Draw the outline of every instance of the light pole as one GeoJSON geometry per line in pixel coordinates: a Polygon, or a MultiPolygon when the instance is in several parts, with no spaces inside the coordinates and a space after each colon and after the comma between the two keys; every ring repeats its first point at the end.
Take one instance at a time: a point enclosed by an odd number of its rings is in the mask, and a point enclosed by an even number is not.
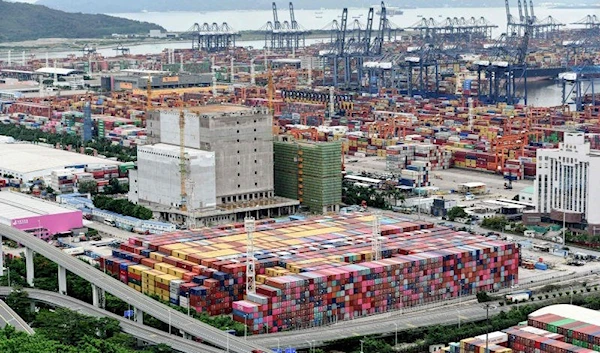
{"type": "Polygon", "coordinates": [[[277,338],[277,345],[278,353],[280,352],[280,340],[281,339],[277,338]]]}
{"type": "Polygon", "coordinates": [[[230,334],[228,333],[226,333],[227,338],[226,339],[226,352],[229,352],[229,338],[230,334]]]}
{"type": "Polygon", "coordinates": [[[570,288],[570,305],[572,305],[573,301],[573,288],[572,286],[568,287],[570,288]]]}
{"type": "Polygon", "coordinates": [[[396,348],[398,344],[398,325],[395,321],[394,323],[395,329],[395,344],[394,348],[396,348]]]}
{"type": "Polygon", "coordinates": [[[364,353],[363,347],[364,341],[362,340],[360,340],[361,347],[360,349],[360,353],[364,353]]]}
{"type": "Polygon", "coordinates": [[[244,331],[244,339],[247,340],[247,327],[248,329],[247,322],[247,315],[248,314],[244,315],[244,326],[245,324],[244,331]]]}
{"type": "Polygon", "coordinates": [[[313,349],[312,347],[312,343],[311,342],[307,340],[306,342],[309,344],[309,353],[312,353],[313,349]]]}
{"type": "Polygon", "coordinates": [[[190,315],[190,293],[188,290],[187,295],[187,314],[189,318],[190,315]]]}
{"type": "Polygon", "coordinates": [[[171,334],[171,311],[169,308],[168,313],[168,322],[169,330],[169,334],[171,334]]]}
{"type": "Polygon", "coordinates": [[[486,350],[484,351],[488,352],[488,348],[489,342],[488,338],[489,334],[489,310],[490,308],[494,309],[494,307],[488,303],[486,303],[483,308],[486,310],[486,350]]]}
{"type": "Polygon", "coordinates": [[[461,326],[461,324],[460,309],[457,308],[456,310],[457,310],[458,326],[459,330],[461,326]]]}

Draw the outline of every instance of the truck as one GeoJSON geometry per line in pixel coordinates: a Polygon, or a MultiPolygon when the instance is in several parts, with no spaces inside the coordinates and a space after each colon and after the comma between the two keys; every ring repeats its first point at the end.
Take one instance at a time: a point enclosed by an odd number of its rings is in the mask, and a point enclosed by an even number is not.
{"type": "Polygon", "coordinates": [[[525,300],[529,300],[531,298],[532,292],[531,290],[523,290],[525,291],[520,291],[511,293],[506,295],[505,298],[513,303],[518,302],[525,300]]]}

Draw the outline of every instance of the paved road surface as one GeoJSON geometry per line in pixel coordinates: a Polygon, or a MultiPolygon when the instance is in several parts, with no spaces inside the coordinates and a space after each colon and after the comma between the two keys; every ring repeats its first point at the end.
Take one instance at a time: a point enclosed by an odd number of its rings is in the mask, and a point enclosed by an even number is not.
{"type": "Polygon", "coordinates": [[[2,300],[0,300],[0,327],[4,328],[5,326],[9,325],[15,327],[15,330],[25,332],[29,334],[33,334],[35,333],[33,329],[16,313],[2,300]]]}
{"type": "Polygon", "coordinates": [[[94,221],[89,221],[92,223],[88,225],[89,228],[94,229],[98,231],[101,236],[106,235],[113,238],[124,241],[128,241],[129,238],[139,236],[138,234],[130,232],[94,221]]]}
{"type": "MultiPolygon", "coordinates": [[[[135,337],[150,343],[157,344],[164,343],[179,351],[194,353],[214,352],[215,353],[224,352],[223,350],[205,345],[199,344],[187,339],[166,333],[114,314],[79,300],[53,292],[28,288],[24,289],[33,300],[51,305],[57,307],[64,307],[82,314],[95,317],[109,317],[118,320],[123,331],[135,337]]],[[[7,296],[13,289],[9,287],[0,287],[0,296],[7,296]]]]}

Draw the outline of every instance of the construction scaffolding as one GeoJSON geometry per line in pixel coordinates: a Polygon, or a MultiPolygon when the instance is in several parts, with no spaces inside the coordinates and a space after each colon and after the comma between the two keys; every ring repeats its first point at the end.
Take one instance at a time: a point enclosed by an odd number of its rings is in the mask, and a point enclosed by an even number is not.
{"type": "Polygon", "coordinates": [[[338,212],[341,201],[342,178],[341,173],[342,168],[341,153],[342,147],[339,141],[332,142],[312,143],[300,142],[284,138],[284,140],[274,142],[274,151],[275,193],[279,196],[297,199],[313,213],[338,212]]]}

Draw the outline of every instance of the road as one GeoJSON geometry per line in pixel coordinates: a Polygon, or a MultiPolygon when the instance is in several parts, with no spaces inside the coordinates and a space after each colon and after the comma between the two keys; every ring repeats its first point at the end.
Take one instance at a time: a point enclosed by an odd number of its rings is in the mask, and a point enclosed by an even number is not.
{"type": "Polygon", "coordinates": [[[172,326],[213,345],[223,348],[228,347],[230,352],[249,353],[255,350],[267,352],[267,348],[228,334],[218,329],[187,316],[141,293],[121,282],[105,274],[91,266],[71,256],[41,240],[26,233],[5,225],[0,225],[0,235],[15,241],[32,250],[109,293],[128,302],[132,306],[150,315],[163,322],[171,322],[172,326]]]}
{"type": "Polygon", "coordinates": [[[0,300],[0,327],[4,328],[5,326],[9,325],[15,327],[15,330],[25,332],[29,334],[33,334],[35,333],[33,329],[16,313],[2,300],[0,300]]]}
{"type": "MultiPolygon", "coordinates": [[[[27,288],[23,290],[28,293],[30,298],[36,301],[45,303],[55,307],[60,307],[67,308],[85,315],[96,317],[106,317],[113,318],[119,321],[122,330],[127,333],[146,342],[157,344],[163,343],[168,345],[174,349],[182,352],[199,353],[207,352],[214,353],[224,352],[223,350],[206,345],[202,345],[190,340],[163,332],[158,330],[119,316],[76,299],[53,292],[27,288]]],[[[0,287],[0,296],[7,296],[13,289],[9,287],[0,287]]]]}
{"type": "MultiPolygon", "coordinates": [[[[352,337],[359,337],[376,334],[390,334],[395,332],[396,328],[400,331],[439,324],[444,325],[458,324],[459,317],[461,322],[477,321],[485,319],[486,313],[481,304],[472,299],[462,301],[452,300],[427,308],[409,310],[405,312],[400,311],[336,323],[327,327],[320,327],[302,330],[277,333],[248,337],[249,341],[259,342],[263,345],[271,347],[284,347],[307,348],[311,345],[316,347],[321,346],[326,342],[352,337]]],[[[582,295],[598,295],[595,290],[582,295]]],[[[583,287],[573,285],[574,290],[583,287]]],[[[552,298],[543,302],[552,302],[552,298]]],[[[496,311],[503,310],[497,306],[496,311]]],[[[571,275],[564,278],[573,278],[571,275]]],[[[541,302],[536,299],[535,303],[541,302]]],[[[510,289],[503,292],[508,293],[510,289]]]]}
{"type": "Polygon", "coordinates": [[[86,227],[97,230],[102,237],[106,236],[117,239],[123,241],[128,241],[129,238],[139,236],[138,234],[130,232],[94,221],[89,221],[92,223],[86,227]]]}

